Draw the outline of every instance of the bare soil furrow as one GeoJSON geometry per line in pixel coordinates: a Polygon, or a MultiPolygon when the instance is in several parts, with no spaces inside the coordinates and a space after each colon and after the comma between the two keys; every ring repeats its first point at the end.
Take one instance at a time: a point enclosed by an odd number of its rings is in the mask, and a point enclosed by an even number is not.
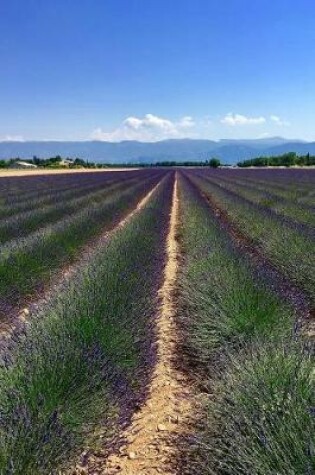
{"type": "Polygon", "coordinates": [[[108,456],[98,457],[94,454],[72,473],[137,475],[141,474],[150,475],[162,474],[166,475],[183,474],[182,468],[175,463],[183,458],[177,454],[187,449],[187,441],[191,438],[192,426],[198,414],[195,391],[187,377],[181,369],[177,353],[178,339],[180,334],[176,321],[176,310],[175,287],[177,277],[179,252],[177,239],[178,211],[177,178],[174,185],[172,209],[170,219],[170,225],[167,240],[167,260],[164,271],[164,281],[159,291],[160,307],[156,322],[157,338],[157,362],[153,371],[145,402],[134,415],[130,425],[121,432],[120,439],[120,449],[108,456]],[[181,447],[177,441],[182,441],[181,447]]]}

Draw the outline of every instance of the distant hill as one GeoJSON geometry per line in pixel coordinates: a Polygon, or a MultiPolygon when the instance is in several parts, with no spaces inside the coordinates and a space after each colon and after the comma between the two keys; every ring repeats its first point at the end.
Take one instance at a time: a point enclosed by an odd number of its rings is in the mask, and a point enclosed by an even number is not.
{"type": "Polygon", "coordinates": [[[278,137],[253,140],[221,140],[217,141],[188,139],[175,139],[149,143],[133,141],[124,141],[117,143],[97,141],[66,142],[52,141],[0,142],[0,159],[19,158],[23,159],[31,158],[35,155],[41,158],[47,158],[58,155],[71,158],[80,158],[95,162],[108,162],[116,164],[123,163],[146,163],[169,160],[181,161],[190,160],[205,160],[215,156],[225,163],[233,164],[239,161],[263,155],[267,156],[281,154],[292,151],[298,154],[315,154],[315,142],[291,141],[278,137]]]}

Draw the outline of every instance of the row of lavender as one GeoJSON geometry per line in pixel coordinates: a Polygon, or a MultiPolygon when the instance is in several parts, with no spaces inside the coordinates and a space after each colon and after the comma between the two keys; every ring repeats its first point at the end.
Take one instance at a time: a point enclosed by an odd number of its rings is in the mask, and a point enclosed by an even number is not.
{"type": "Polygon", "coordinates": [[[247,181],[252,181],[256,183],[264,183],[267,187],[290,188],[297,188],[302,190],[309,187],[312,187],[314,183],[314,170],[312,169],[291,168],[273,169],[268,168],[260,169],[232,169],[226,170],[222,169],[217,171],[225,176],[228,171],[228,175],[237,179],[243,179],[247,181]]]}
{"type": "Polygon", "coordinates": [[[22,212],[40,208],[40,207],[53,204],[56,202],[65,203],[69,200],[87,195],[94,191],[104,189],[111,184],[125,181],[126,179],[137,178],[144,175],[140,171],[134,170],[135,171],[118,172],[76,173],[61,175],[45,175],[22,177],[9,177],[1,178],[0,187],[0,218],[9,217],[22,212]]]}
{"type": "Polygon", "coordinates": [[[253,172],[248,176],[241,171],[238,173],[234,171],[229,172],[222,170],[214,172],[209,172],[202,174],[210,180],[219,185],[230,190],[255,203],[260,204],[268,208],[279,216],[289,217],[294,221],[305,223],[315,226],[315,173],[310,172],[309,184],[294,182],[292,184],[292,177],[289,170],[283,170],[282,175],[282,183],[281,187],[272,184],[268,179],[268,170],[264,182],[254,176],[253,172]],[[287,179],[286,185],[284,179],[285,175],[287,179]]]}
{"type": "Polygon", "coordinates": [[[23,304],[35,293],[50,284],[57,271],[75,260],[78,254],[87,243],[103,232],[110,229],[135,207],[138,202],[159,182],[165,172],[155,171],[77,174],[61,176],[49,176],[21,178],[2,178],[0,182],[1,193],[7,197],[0,210],[0,244],[0,311],[3,319],[10,314],[10,308],[23,304]],[[19,179],[22,183],[19,196],[12,200],[13,190],[19,186],[19,179]]]}
{"type": "MultiPolygon", "coordinates": [[[[277,198],[276,194],[271,202],[260,188],[260,178],[268,179],[268,175],[271,171],[261,171],[257,179],[257,191],[251,186],[256,176],[256,171],[227,171],[211,172],[190,171],[186,172],[190,178],[212,202],[212,206],[217,206],[233,224],[238,231],[248,239],[253,247],[258,249],[269,260],[308,295],[314,306],[315,296],[315,271],[313,263],[315,259],[315,246],[314,213],[315,201],[309,194],[309,202],[307,207],[289,199],[284,202],[283,197],[277,198]],[[242,179],[242,186],[237,182],[242,179]],[[250,183],[246,182],[249,176],[250,183]]],[[[294,171],[292,176],[290,170],[283,170],[276,175],[283,187],[296,186],[294,181],[299,175],[299,171],[294,171]]],[[[306,178],[305,171],[297,182],[300,189],[300,194],[304,194],[304,183],[315,183],[315,171],[310,171],[306,178]]],[[[267,184],[266,193],[270,192],[267,184]]]]}
{"type": "MultiPolygon", "coordinates": [[[[143,208],[134,214],[125,225],[116,229],[109,239],[100,241],[80,261],[71,277],[51,295],[49,300],[30,320],[24,330],[12,335],[9,346],[2,353],[0,369],[0,473],[4,475],[40,475],[58,473],[61,468],[66,468],[87,445],[96,451],[113,437],[120,424],[127,423],[135,407],[140,404],[151,367],[155,359],[154,332],[154,319],[158,304],[157,291],[161,283],[174,180],[174,172],[163,172],[161,176],[144,174],[142,192],[133,188],[127,191],[124,212],[130,201],[137,199],[158,181],[158,185],[143,208]]],[[[85,219],[91,220],[88,214],[85,219]]]]}
{"type": "MultiPolygon", "coordinates": [[[[181,172],[179,183],[181,215],[180,242],[183,254],[178,287],[179,319],[184,336],[182,347],[193,376],[202,387],[205,414],[195,435],[193,448],[178,463],[187,464],[187,474],[192,463],[198,464],[199,472],[206,475],[278,475],[296,474],[307,475],[315,472],[314,443],[315,432],[314,405],[314,345],[305,332],[299,332],[298,319],[307,317],[308,301],[303,301],[304,295],[293,289],[295,296],[281,291],[287,288],[281,277],[281,268],[278,272],[269,261],[265,262],[263,253],[253,253],[254,243],[242,246],[242,237],[248,219],[261,230],[260,214],[254,206],[255,214],[234,194],[203,178],[198,177],[196,172],[181,172]],[[247,215],[239,226],[234,209],[241,209],[247,215]],[[236,223],[241,231],[237,232],[236,223]],[[230,216],[234,223],[230,225],[230,216]],[[221,209],[215,203],[220,203],[221,209]]],[[[282,239],[284,230],[280,225],[277,231],[282,239]]],[[[270,216],[264,215],[266,226],[270,216]]]]}

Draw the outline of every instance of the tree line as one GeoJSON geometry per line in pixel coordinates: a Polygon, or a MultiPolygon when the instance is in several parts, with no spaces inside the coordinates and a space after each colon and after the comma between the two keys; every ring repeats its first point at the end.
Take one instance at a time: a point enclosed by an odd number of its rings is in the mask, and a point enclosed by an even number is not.
{"type": "Polygon", "coordinates": [[[66,167],[71,168],[118,168],[122,167],[130,168],[164,167],[185,166],[190,167],[207,167],[218,168],[221,164],[220,160],[216,158],[213,158],[209,160],[201,161],[185,161],[181,162],[175,161],[162,161],[154,163],[124,163],[114,164],[108,163],[104,164],[91,162],[80,158],[71,159],[62,157],[58,155],[57,156],[46,159],[39,158],[35,156],[31,159],[25,159],[15,158],[7,160],[0,160],[0,168],[10,168],[17,162],[22,161],[36,166],[40,168],[62,168],[66,167]]]}
{"type": "Polygon", "coordinates": [[[71,159],[67,158],[63,158],[59,155],[45,159],[35,156],[31,159],[26,159],[14,158],[7,160],[0,160],[0,168],[10,168],[14,166],[18,162],[23,162],[31,164],[36,166],[40,168],[63,168],[67,167],[72,168],[98,168],[104,166],[79,158],[71,159]]]}
{"type": "Polygon", "coordinates": [[[294,166],[310,166],[315,165],[315,156],[311,156],[309,153],[305,155],[298,155],[294,152],[289,152],[279,156],[263,156],[255,158],[242,161],[238,163],[238,167],[255,167],[278,166],[283,166],[287,167],[294,166]]]}

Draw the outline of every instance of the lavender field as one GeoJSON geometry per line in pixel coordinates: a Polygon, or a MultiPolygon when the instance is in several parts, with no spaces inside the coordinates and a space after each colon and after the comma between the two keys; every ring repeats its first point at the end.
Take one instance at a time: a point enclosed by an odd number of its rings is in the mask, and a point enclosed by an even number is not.
{"type": "Polygon", "coordinates": [[[0,475],[105,474],[280,475],[309,475],[315,473],[314,362],[315,310],[315,169],[290,169],[152,168],[140,170],[6,177],[0,177],[0,475]]]}

